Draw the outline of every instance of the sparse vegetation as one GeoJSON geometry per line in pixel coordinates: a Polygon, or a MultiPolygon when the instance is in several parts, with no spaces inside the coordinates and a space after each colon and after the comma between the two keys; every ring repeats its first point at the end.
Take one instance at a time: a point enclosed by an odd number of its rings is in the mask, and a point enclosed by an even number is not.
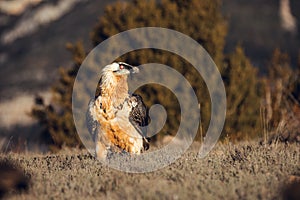
{"type": "MultiPolygon", "coordinates": [[[[300,157],[299,144],[294,144],[286,145],[281,143],[268,146],[251,143],[233,144],[218,144],[209,155],[203,159],[199,159],[196,155],[200,144],[194,144],[190,150],[183,155],[179,160],[167,167],[161,170],[149,173],[141,174],[130,174],[114,170],[104,166],[87,153],[82,151],[64,152],[54,155],[22,155],[10,154],[5,156],[21,165],[28,174],[31,174],[32,184],[28,192],[20,195],[11,195],[9,199],[30,199],[34,198],[47,199],[59,198],[68,199],[81,198],[90,199],[95,198],[106,199],[200,199],[281,199],[283,194],[282,191],[290,184],[295,182],[300,175],[300,157]]],[[[297,190],[293,191],[289,189],[289,195],[297,194],[297,190]]]]}
{"type": "Polygon", "coordinates": [[[269,64],[269,77],[264,80],[265,92],[265,106],[264,104],[267,131],[271,133],[269,140],[270,143],[272,140],[277,139],[282,142],[300,142],[300,92],[299,88],[300,72],[300,62],[298,65],[298,69],[293,69],[290,63],[290,59],[287,54],[282,52],[276,48],[269,64]]]}

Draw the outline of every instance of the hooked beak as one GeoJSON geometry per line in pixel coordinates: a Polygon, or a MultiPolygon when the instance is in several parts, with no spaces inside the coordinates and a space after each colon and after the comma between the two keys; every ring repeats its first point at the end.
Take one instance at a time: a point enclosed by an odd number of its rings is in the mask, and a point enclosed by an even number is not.
{"type": "Polygon", "coordinates": [[[137,67],[131,67],[133,68],[129,71],[132,73],[139,73],[139,68],[137,67]]]}

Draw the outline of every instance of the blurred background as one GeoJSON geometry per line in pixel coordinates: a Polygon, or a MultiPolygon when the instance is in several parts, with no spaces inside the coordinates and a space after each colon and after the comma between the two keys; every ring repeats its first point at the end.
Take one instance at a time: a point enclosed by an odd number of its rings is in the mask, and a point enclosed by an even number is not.
{"type": "MultiPolygon", "coordinates": [[[[205,46],[219,65],[226,84],[229,102],[234,108],[229,118],[224,136],[232,134],[232,138],[241,139],[245,131],[252,136],[278,129],[278,125],[282,122],[283,116],[288,110],[284,99],[285,94],[292,110],[298,110],[293,105],[299,105],[299,95],[298,76],[291,76],[298,73],[299,63],[300,31],[300,0],[255,0],[249,1],[243,0],[205,1],[191,1],[191,5],[195,4],[194,8],[179,0],[157,1],[146,1],[142,4],[135,1],[124,1],[102,0],[0,0],[0,146],[4,151],[15,150],[13,151],[36,150],[47,151],[50,143],[61,148],[62,145],[79,146],[78,138],[71,142],[55,141],[53,135],[63,130],[61,135],[68,135],[74,131],[72,118],[67,118],[71,124],[61,122],[64,108],[61,103],[52,103],[56,95],[56,102],[60,98],[59,87],[55,83],[59,84],[65,75],[70,73],[70,67],[79,65],[86,53],[98,43],[119,31],[148,25],[159,26],[154,22],[149,24],[146,18],[138,25],[127,25],[124,21],[124,27],[118,24],[118,20],[134,14],[133,9],[149,8],[171,13],[177,10],[183,17],[188,9],[194,9],[191,13],[200,13],[196,22],[189,26],[190,21],[186,18],[187,27],[193,28],[191,33],[185,32],[205,46]],[[233,61],[240,59],[242,63],[249,62],[245,67],[245,71],[260,79],[244,84],[253,84],[253,89],[246,90],[255,96],[255,102],[245,104],[248,97],[235,102],[237,98],[229,93],[234,91],[233,85],[238,85],[243,74],[234,74],[235,82],[231,76],[234,72],[244,68],[235,70],[233,61]],[[201,25],[204,20],[212,32],[208,32],[208,36],[193,36],[193,31],[202,30],[201,25]],[[219,51],[217,46],[218,42],[211,42],[214,30],[220,31],[219,38],[224,38],[219,51]],[[258,105],[248,115],[246,109],[254,104],[258,105]],[[256,118],[243,120],[243,114],[256,118]],[[243,128],[242,124],[250,125],[253,129],[249,128],[243,128]],[[281,86],[271,80],[281,80],[281,86]],[[157,7],[162,1],[166,8],[157,7]],[[50,119],[53,113],[60,117],[50,119]],[[57,124],[57,129],[49,131],[49,127],[55,127],[57,124]],[[222,52],[222,56],[218,56],[218,51],[222,52]],[[291,92],[283,93],[287,88],[291,92]],[[247,71],[248,64],[252,68],[247,71]],[[214,29],[217,23],[221,25],[214,29]],[[272,67],[277,70],[272,72],[272,67]],[[107,25],[111,23],[116,26],[107,25]],[[111,27],[111,32],[107,31],[111,27]]],[[[175,25],[169,25],[167,21],[161,26],[181,30],[175,25]]],[[[126,61],[131,62],[130,57],[126,61]]],[[[168,129],[173,129],[172,125],[168,129]]]]}

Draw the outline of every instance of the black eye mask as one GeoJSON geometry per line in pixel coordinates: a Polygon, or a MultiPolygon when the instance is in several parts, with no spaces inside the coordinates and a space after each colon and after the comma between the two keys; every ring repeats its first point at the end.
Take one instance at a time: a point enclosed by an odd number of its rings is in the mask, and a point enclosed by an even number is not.
{"type": "Polygon", "coordinates": [[[118,62],[118,63],[120,67],[118,68],[123,69],[125,69],[132,70],[133,68],[134,67],[126,63],[122,62],[118,62]]]}

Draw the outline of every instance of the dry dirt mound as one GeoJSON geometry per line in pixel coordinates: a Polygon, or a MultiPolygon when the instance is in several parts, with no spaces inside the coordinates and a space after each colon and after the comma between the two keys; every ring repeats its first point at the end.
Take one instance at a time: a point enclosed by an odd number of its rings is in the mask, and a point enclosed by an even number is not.
{"type": "Polygon", "coordinates": [[[6,193],[19,192],[28,190],[29,184],[30,179],[23,172],[22,168],[21,168],[14,163],[7,159],[1,159],[0,162],[0,198],[2,198],[6,193]]]}

